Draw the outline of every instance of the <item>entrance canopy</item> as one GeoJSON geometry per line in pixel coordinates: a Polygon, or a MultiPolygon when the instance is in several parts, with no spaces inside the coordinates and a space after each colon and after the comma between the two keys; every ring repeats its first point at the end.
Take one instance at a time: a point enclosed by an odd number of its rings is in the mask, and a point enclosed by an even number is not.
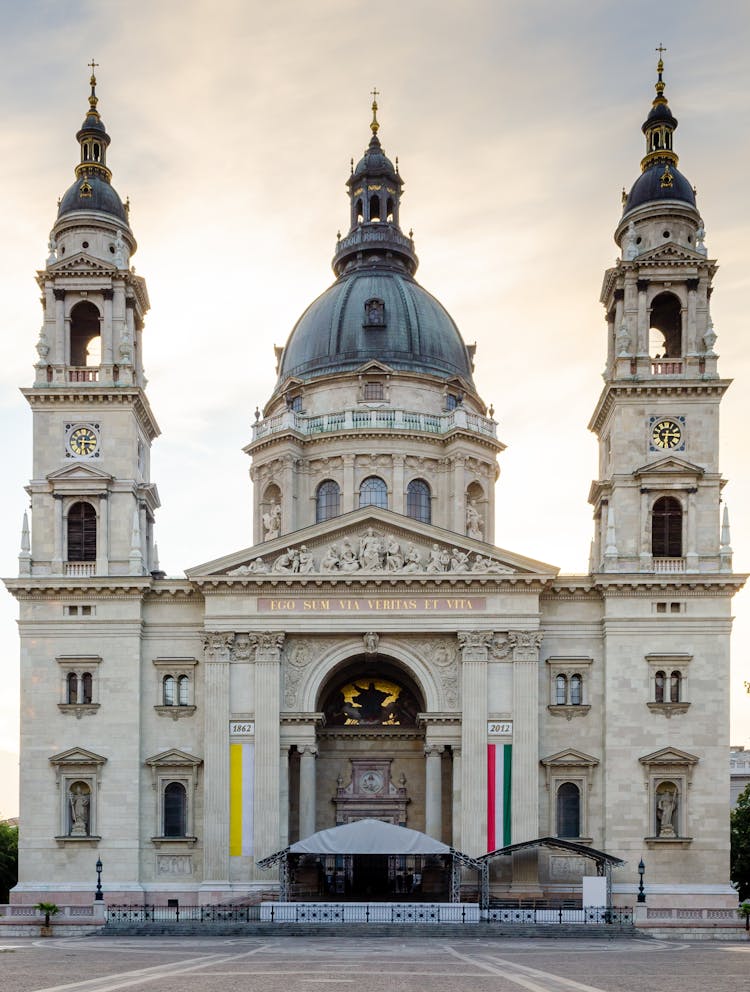
{"type": "Polygon", "coordinates": [[[318,832],[290,846],[289,854],[364,854],[409,855],[451,854],[451,847],[415,830],[371,818],[367,818],[318,832]]]}
{"type": "Polygon", "coordinates": [[[489,862],[498,857],[511,855],[517,852],[541,847],[554,848],[592,859],[597,865],[598,872],[603,873],[604,866],[613,867],[624,865],[626,861],[588,846],[558,838],[550,837],[544,837],[507,846],[488,853],[476,859],[481,863],[489,862]]]}

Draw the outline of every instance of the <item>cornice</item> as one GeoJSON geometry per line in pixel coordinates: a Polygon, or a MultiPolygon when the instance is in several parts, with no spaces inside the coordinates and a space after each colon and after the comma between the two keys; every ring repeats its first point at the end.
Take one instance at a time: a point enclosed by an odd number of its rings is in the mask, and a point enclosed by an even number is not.
{"type": "Polygon", "coordinates": [[[624,397],[637,399],[663,397],[667,392],[670,396],[717,395],[720,399],[731,384],[732,380],[724,379],[696,379],[664,378],[659,376],[647,379],[610,380],[605,384],[588,426],[589,431],[597,433],[609,415],[616,400],[620,400],[624,397]]]}
{"type": "Polygon", "coordinates": [[[736,573],[691,574],[687,573],[676,574],[634,573],[610,574],[596,573],[592,575],[562,575],[547,584],[540,597],[541,602],[552,600],[600,600],[609,595],[651,597],[656,590],[661,594],[668,593],[683,597],[700,597],[720,595],[731,596],[741,589],[748,578],[748,574],[736,573]]]}
{"type": "Polygon", "coordinates": [[[302,596],[319,589],[330,590],[329,595],[341,594],[351,595],[352,591],[376,594],[387,588],[389,594],[407,593],[423,589],[431,590],[438,594],[447,588],[452,595],[457,588],[463,593],[481,594],[491,592],[540,593],[546,586],[549,580],[538,575],[509,574],[481,576],[471,575],[453,577],[452,573],[390,576],[386,573],[357,576],[353,573],[343,576],[271,574],[240,576],[215,575],[193,579],[195,586],[205,595],[240,595],[269,593],[302,596]]]}
{"type": "Polygon", "coordinates": [[[141,387],[125,386],[104,386],[94,383],[83,389],[80,384],[60,387],[25,387],[20,390],[32,408],[54,407],[59,404],[129,404],[133,406],[140,421],[146,427],[149,440],[154,440],[161,432],[144,391],[141,387]]]}
{"type": "Polygon", "coordinates": [[[145,576],[102,576],[80,577],[44,576],[24,576],[17,578],[7,578],[3,580],[9,592],[18,600],[80,597],[115,598],[120,599],[124,596],[134,599],[140,599],[149,588],[153,580],[145,576]]]}
{"type": "Polygon", "coordinates": [[[399,439],[402,443],[405,438],[418,438],[421,444],[426,443],[437,449],[444,449],[457,440],[468,441],[474,446],[482,447],[496,454],[502,453],[507,447],[504,443],[487,435],[476,433],[464,428],[455,428],[441,436],[426,432],[384,429],[365,429],[332,431],[314,435],[306,435],[291,428],[265,436],[243,447],[242,451],[256,459],[261,451],[280,446],[280,442],[292,441],[299,450],[325,446],[332,441],[342,441],[381,440],[390,438],[399,439]]]}

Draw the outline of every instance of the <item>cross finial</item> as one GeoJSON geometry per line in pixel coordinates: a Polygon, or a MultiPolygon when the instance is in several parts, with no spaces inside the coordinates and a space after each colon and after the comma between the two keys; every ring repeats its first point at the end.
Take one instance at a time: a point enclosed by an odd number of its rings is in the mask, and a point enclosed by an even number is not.
{"type": "Polygon", "coordinates": [[[95,68],[99,67],[99,64],[94,61],[93,57],[91,62],[87,64],[92,70],[92,74],[94,73],[95,69],[95,68]]]}
{"type": "Polygon", "coordinates": [[[371,90],[371,96],[372,94],[374,100],[376,101],[378,95],[379,97],[380,93],[376,88],[373,88],[372,92],[371,90]]]}
{"type": "Polygon", "coordinates": [[[663,46],[661,42],[660,43],[660,44],[655,50],[659,52],[660,58],[661,59],[664,52],[667,51],[667,48],[663,46]]]}
{"type": "Polygon", "coordinates": [[[377,113],[378,107],[377,100],[377,96],[380,95],[379,91],[374,87],[371,93],[373,97],[372,107],[373,117],[370,127],[374,136],[376,135],[379,128],[379,124],[377,120],[377,113]]]}

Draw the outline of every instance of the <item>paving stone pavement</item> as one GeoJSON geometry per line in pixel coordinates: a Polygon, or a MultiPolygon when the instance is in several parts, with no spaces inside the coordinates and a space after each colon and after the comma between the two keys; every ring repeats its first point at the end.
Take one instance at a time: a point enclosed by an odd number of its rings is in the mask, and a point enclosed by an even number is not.
{"type": "Polygon", "coordinates": [[[313,992],[318,989],[384,992],[649,992],[744,992],[750,988],[750,942],[686,942],[651,940],[634,942],[543,939],[440,939],[342,937],[281,937],[268,942],[258,938],[116,938],[0,938],[0,992],[146,992],[313,992]]]}

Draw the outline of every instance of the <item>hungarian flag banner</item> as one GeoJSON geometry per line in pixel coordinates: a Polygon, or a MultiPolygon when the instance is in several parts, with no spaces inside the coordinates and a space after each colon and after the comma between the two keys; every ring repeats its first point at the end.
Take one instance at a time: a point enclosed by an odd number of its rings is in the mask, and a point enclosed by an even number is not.
{"type": "Polygon", "coordinates": [[[488,744],[488,783],[487,822],[488,826],[487,847],[488,853],[511,844],[511,776],[512,744],[488,744]]]}

